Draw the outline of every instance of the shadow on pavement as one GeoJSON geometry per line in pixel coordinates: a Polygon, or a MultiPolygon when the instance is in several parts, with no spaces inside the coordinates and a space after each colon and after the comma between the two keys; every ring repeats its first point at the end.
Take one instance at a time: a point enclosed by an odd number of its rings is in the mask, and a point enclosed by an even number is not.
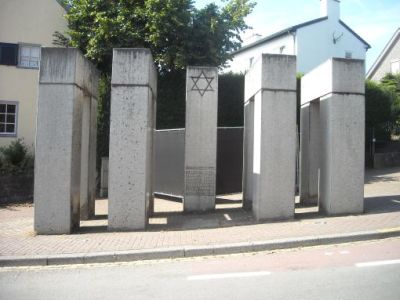
{"type": "Polygon", "coordinates": [[[389,196],[385,196],[369,197],[364,199],[364,203],[365,213],[368,214],[375,214],[392,212],[396,212],[400,211],[400,195],[393,195],[389,196]]]}

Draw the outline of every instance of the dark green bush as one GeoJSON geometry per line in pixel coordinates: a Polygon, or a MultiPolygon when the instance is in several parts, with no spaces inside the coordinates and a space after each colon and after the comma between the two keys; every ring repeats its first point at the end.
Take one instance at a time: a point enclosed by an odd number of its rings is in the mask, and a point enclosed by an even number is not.
{"type": "Polygon", "coordinates": [[[20,174],[33,173],[34,165],[34,158],[25,144],[22,139],[18,139],[11,142],[8,146],[0,147],[0,174],[5,175],[20,174]]]}
{"type": "Polygon", "coordinates": [[[391,121],[392,117],[392,111],[391,109],[393,100],[389,92],[379,84],[372,81],[367,81],[366,84],[365,94],[366,106],[366,125],[367,131],[373,128],[374,132],[374,137],[378,140],[386,141],[390,140],[391,132],[385,128],[385,124],[391,121]]]}

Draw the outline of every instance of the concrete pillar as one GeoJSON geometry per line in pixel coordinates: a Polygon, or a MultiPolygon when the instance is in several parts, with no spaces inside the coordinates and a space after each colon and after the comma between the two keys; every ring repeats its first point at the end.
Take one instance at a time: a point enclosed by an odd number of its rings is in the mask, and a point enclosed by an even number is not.
{"type": "Polygon", "coordinates": [[[188,212],[212,210],[215,206],[216,180],[217,129],[218,97],[218,72],[217,68],[203,67],[187,67],[186,90],[186,119],[185,142],[185,176],[184,199],[184,211],[188,212]]]}
{"type": "MultiPolygon", "coordinates": [[[[96,93],[96,97],[91,96],[91,103],[90,126],[90,132],[89,155],[89,175],[88,182],[89,180],[88,189],[89,190],[88,197],[89,201],[88,202],[88,217],[91,218],[95,215],[95,204],[97,185],[97,124],[97,110],[98,106],[97,95],[96,93]]],[[[98,85],[96,84],[93,88],[94,91],[98,91],[98,85]]]]}
{"type": "Polygon", "coordinates": [[[85,60],[84,65],[85,74],[83,78],[91,92],[85,91],[82,106],[82,116],[81,169],[81,187],[80,210],[81,219],[87,220],[93,217],[95,213],[96,180],[96,160],[97,138],[97,109],[98,87],[98,79],[99,75],[96,69],[90,67],[90,63],[85,60]],[[88,80],[91,78],[97,78],[97,80],[88,80]]]}
{"type": "Polygon", "coordinates": [[[318,100],[310,102],[301,107],[301,125],[302,139],[301,143],[302,147],[301,160],[301,171],[300,200],[302,204],[309,205],[318,205],[319,176],[320,166],[320,145],[321,141],[320,132],[320,120],[319,122],[320,114],[319,112],[320,108],[320,104],[318,100]]]}
{"type": "MultiPolygon", "coordinates": [[[[320,146],[320,182],[319,187],[320,193],[319,198],[320,210],[328,214],[338,214],[359,213],[363,212],[364,162],[365,101],[364,90],[364,62],[359,60],[332,58],[303,77],[302,82],[302,105],[319,98],[320,146]]],[[[310,156],[310,161],[314,157],[310,156]]]]}
{"type": "Polygon", "coordinates": [[[64,234],[69,233],[75,228],[79,227],[80,211],[81,162],[82,124],[82,107],[85,100],[85,95],[92,95],[91,82],[97,80],[96,73],[93,66],[87,62],[83,56],[77,49],[53,48],[42,48],[40,72],[35,155],[35,176],[34,199],[35,206],[34,227],[38,234],[64,234]]]}
{"type": "Polygon", "coordinates": [[[89,212],[89,155],[90,133],[90,125],[91,103],[91,98],[85,95],[82,100],[82,126],[81,149],[81,165],[80,200],[80,213],[81,219],[86,220],[90,219],[89,212]]]}
{"type": "Polygon", "coordinates": [[[252,192],[252,210],[257,220],[270,219],[281,219],[292,218],[294,214],[296,147],[296,57],[292,56],[263,54],[254,64],[251,70],[246,74],[245,83],[245,102],[254,98],[253,133],[253,141],[252,174],[251,179],[253,183],[252,192]]]}
{"type": "Polygon", "coordinates": [[[244,135],[243,146],[244,144],[243,153],[243,176],[242,180],[243,192],[243,208],[247,210],[252,210],[252,197],[253,183],[252,178],[253,172],[253,146],[254,124],[254,99],[250,99],[244,103],[244,135]]]}
{"type": "Polygon", "coordinates": [[[309,145],[310,135],[309,137],[310,123],[309,117],[310,103],[305,103],[307,104],[302,105],[300,109],[300,170],[300,176],[299,180],[300,184],[299,192],[300,196],[300,203],[306,204],[309,199],[309,180],[310,182],[309,173],[309,164],[310,156],[309,145]]]}
{"type": "Polygon", "coordinates": [[[157,75],[151,52],[147,49],[114,49],[113,54],[110,129],[109,170],[109,206],[108,225],[110,230],[137,230],[144,229],[148,221],[149,204],[153,196],[152,181],[153,139],[154,121],[157,81],[157,75]]]}
{"type": "Polygon", "coordinates": [[[107,157],[102,157],[101,161],[100,188],[100,197],[108,197],[108,174],[109,158],[107,157]]]}

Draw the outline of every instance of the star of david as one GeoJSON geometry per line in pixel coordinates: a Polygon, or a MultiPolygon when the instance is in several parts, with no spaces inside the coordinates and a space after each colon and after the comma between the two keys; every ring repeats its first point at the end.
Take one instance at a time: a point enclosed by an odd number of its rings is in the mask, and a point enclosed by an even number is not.
{"type": "Polygon", "coordinates": [[[193,91],[198,91],[202,97],[207,91],[214,91],[211,85],[211,83],[214,79],[214,77],[207,77],[203,71],[202,70],[199,76],[191,76],[191,78],[194,84],[193,85],[191,89],[193,91]]]}

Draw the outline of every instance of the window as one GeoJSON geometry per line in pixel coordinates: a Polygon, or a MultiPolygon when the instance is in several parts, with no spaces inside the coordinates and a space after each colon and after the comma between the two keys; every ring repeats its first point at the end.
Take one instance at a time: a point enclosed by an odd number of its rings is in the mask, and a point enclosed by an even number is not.
{"type": "Polygon", "coordinates": [[[346,51],[345,54],[345,58],[347,59],[351,59],[352,57],[352,52],[346,51]]]}
{"type": "Polygon", "coordinates": [[[398,59],[391,62],[391,73],[394,74],[400,73],[400,59],[398,59]]]}
{"type": "Polygon", "coordinates": [[[41,49],[39,45],[23,44],[19,44],[19,62],[18,66],[25,68],[33,68],[38,69],[39,67],[40,55],[40,51],[41,49]]]}
{"type": "Polygon", "coordinates": [[[0,43],[0,64],[3,65],[12,65],[16,66],[18,61],[17,59],[18,57],[18,45],[16,44],[4,43],[0,43]]]}
{"type": "Polygon", "coordinates": [[[17,102],[1,101],[0,102],[0,136],[16,136],[17,130],[17,122],[18,104],[17,102]]]}

